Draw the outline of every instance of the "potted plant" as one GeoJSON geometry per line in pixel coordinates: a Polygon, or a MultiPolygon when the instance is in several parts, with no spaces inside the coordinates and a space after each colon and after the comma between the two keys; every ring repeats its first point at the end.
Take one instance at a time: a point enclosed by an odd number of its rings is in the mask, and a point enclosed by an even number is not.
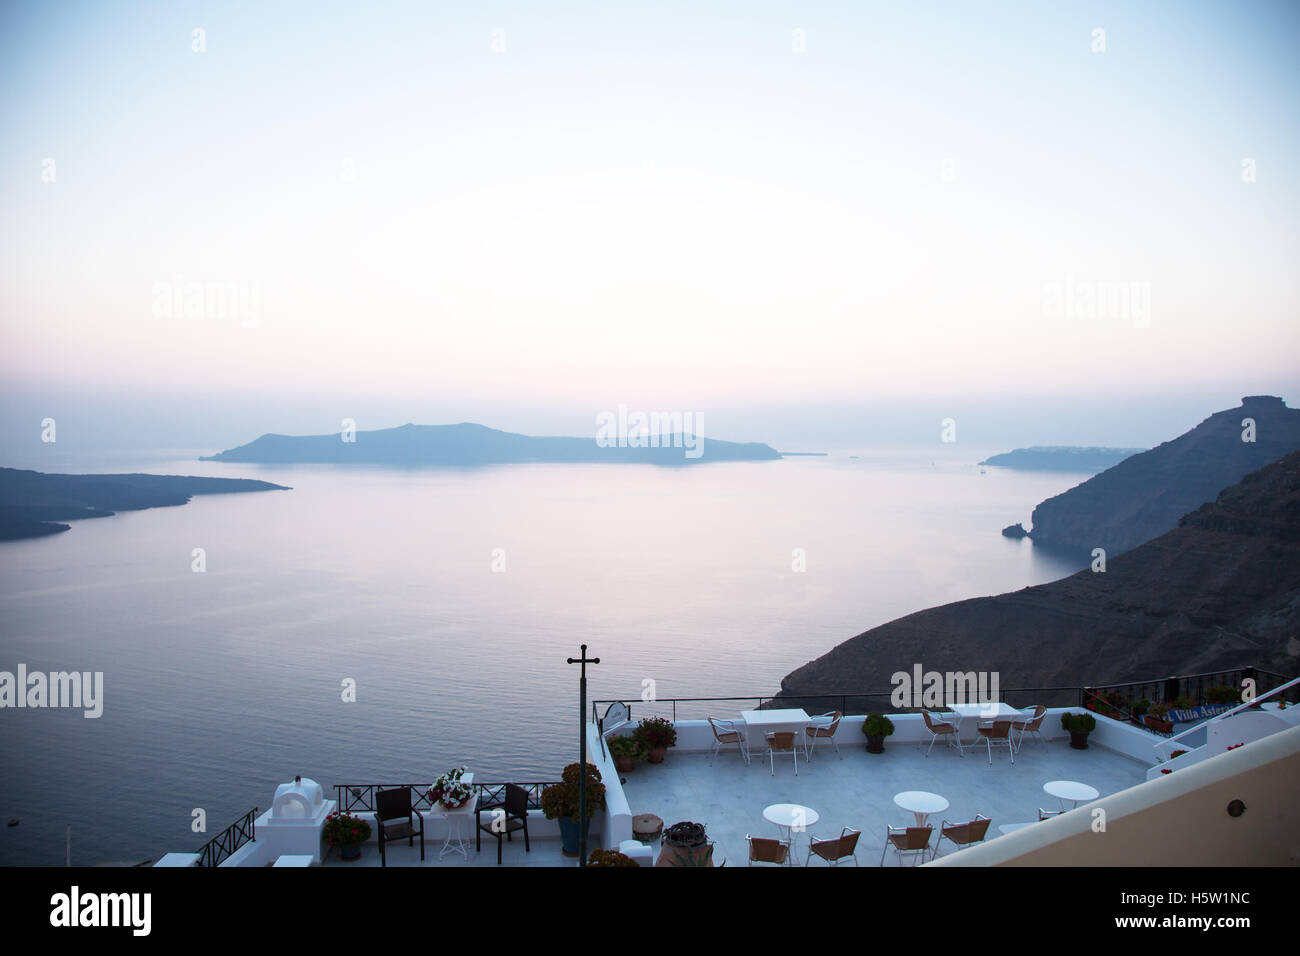
{"type": "Polygon", "coordinates": [[[1164,702],[1158,702],[1151,705],[1143,720],[1145,726],[1159,733],[1168,734],[1173,733],[1173,722],[1168,719],[1168,714],[1171,708],[1169,704],[1164,702]]]}
{"type": "Polygon", "coordinates": [[[1066,712],[1061,715],[1061,724],[1063,729],[1070,733],[1071,740],[1070,746],[1075,749],[1087,749],[1087,736],[1096,728],[1096,718],[1091,714],[1075,714],[1071,712],[1066,712]]]}
{"type": "Polygon", "coordinates": [[[639,867],[638,863],[630,857],[618,851],[608,850],[597,848],[590,853],[588,867],[639,867]]]}
{"type": "Polygon", "coordinates": [[[676,744],[677,736],[674,724],[668,719],[661,717],[651,717],[640,720],[634,736],[643,743],[647,751],[647,762],[658,764],[663,761],[668,748],[676,744]]]}
{"type": "Polygon", "coordinates": [[[665,828],[663,835],[661,851],[655,867],[712,867],[713,844],[709,842],[704,824],[687,821],[682,821],[665,828]]]}
{"type": "Polygon", "coordinates": [[[342,860],[348,861],[360,859],[360,846],[369,839],[372,831],[370,823],[346,812],[335,811],[326,818],[322,833],[323,841],[331,848],[340,847],[342,860]]]}
{"type": "Polygon", "coordinates": [[[648,750],[644,741],[635,736],[613,736],[606,741],[606,745],[614,761],[617,770],[624,773],[632,771],[635,767],[637,761],[646,757],[648,750]]]}
{"type": "Polygon", "coordinates": [[[579,784],[580,765],[576,762],[565,767],[562,773],[562,781],[543,789],[541,799],[542,810],[547,819],[558,819],[562,840],[563,855],[577,857],[580,851],[580,825],[584,830],[590,819],[597,811],[605,808],[605,789],[599,770],[591,763],[586,764],[586,820],[581,819],[579,784]]]}
{"type": "Polygon", "coordinates": [[[867,716],[862,726],[862,733],[867,737],[866,752],[878,754],[884,752],[884,738],[893,734],[895,730],[892,720],[880,713],[874,713],[867,716]]]}
{"type": "Polygon", "coordinates": [[[450,770],[438,777],[426,795],[432,805],[441,804],[446,810],[455,810],[464,806],[473,794],[473,786],[462,779],[468,769],[462,766],[450,770]]]}
{"type": "Polygon", "coordinates": [[[1150,701],[1146,698],[1142,698],[1134,704],[1131,712],[1135,721],[1141,723],[1144,716],[1149,712],[1150,706],[1150,701]]]}

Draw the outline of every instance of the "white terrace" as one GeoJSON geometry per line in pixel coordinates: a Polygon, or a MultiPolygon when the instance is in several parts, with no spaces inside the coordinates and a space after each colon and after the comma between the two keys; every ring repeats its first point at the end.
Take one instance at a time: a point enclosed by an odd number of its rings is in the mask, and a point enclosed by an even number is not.
{"type": "MultiPolygon", "coordinates": [[[[808,840],[833,838],[846,826],[862,831],[856,855],[861,866],[880,863],[887,824],[899,827],[914,823],[912,815],[893,801],[902,791],[927,791],[946,799],[949,808],[930,817],[936,842],[941,821],[965,822],[978,813],[993,819],[985,843],[958,852],[945,841],[937,865],[1235,865],[1300,863],[1300,827],[1293,809],[1300,772],[1300,707],[1281,711],[1269,701],[1214,719],[1205,729],[1206,743],[1171,761],[1165,740],[1131,724],[1098,715],[1086,750],[1070,749],[1059,715],[1079,708],[1050,709],[1042,725],[1044,741],[1026,738],[1013,763],[1007,750],[968,748],[964,756],[939,741],[927,756],[930,737],[919,715],[893,715],[895,730],[881,754],[866,753],[860,716],[843,718],[835,737],[839,752],[821,740],[812,761],[779,756],[774,771],[760,742],[746,765],[734,745],[708,759],[715,738],[706,720],[676,720],[677,742],[662,764],[642,763],[620,776],[595,724],[587,726],[589,760],[598,766],[607,787],[607,807],[592,818],[589,846],[616,849],[633,837],[633,816],[652,813],[667,825],[684,820],[704,824],[718,859],[733,867],[748,863],[746,835],[776,837],[783,834],[762,812],[772,804],[796,804],[815,810],[820,819],[797,839],[796,863],[805,862],[808,840]],[[1073,809],[1043,790],[1045,782],[1073,780],[1098,790],[1098,798],[1073,809]],[[1038,823],[1039,809],[1060,810],[1068,812],[1038,823]],[[1000,826],[1030,824],[1003,835],[1000,826]]],[[[219,862],[220,866],[315,865],[374,866],[380,862],[373,836],[357,862],[341,863],[336,852],[323,856],[320,835],[325,815],[334,809],[333,791],[318,787],[314,803],[295,815],[288,806],[265,812],[256,821],[256,835],[219,862]]],[[[426,812],[425,861],[403,843],[388,844],[388,866],[496,866],[496,840],[484,833],[482,852],[442,853],[447,818],[426,812]]],[[[526,854],[520,833],[502,848],[504,866],[571,866],[576,862],[561,855],[558,825],[533,808],[528,814],[532,851],[526,854]]],[[[197,854],[168,854],[156,866],[194,866],[197,854]]],[[[633,723],[605,729],[606,736],[631,732],[633,723]]],[[[884,856],[886,865],[898,865],[892,850],[884,856]]]]}

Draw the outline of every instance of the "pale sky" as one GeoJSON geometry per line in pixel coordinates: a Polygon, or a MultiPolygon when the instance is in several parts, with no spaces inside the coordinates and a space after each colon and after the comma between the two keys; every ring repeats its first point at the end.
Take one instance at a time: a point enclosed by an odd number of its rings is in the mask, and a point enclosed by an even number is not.
{"type": "Polygon", "coordinates": [[[1057,400],[1185,395],[1206,414],[1247,392],[1297,396],[1300,187],[1300,6],[1289,3],[962,3],[690,3],[663,10],[594,4],[8,3],[0,11],[0,370],[7,394],[33,406],[128,393],[161,405],[200,393],[278,409],[321,403],[319,432],[337,427],[340,396],[382,400],[394,419],[369,426],[474,419],[510,428],[501,409],[683,409],[865,405],[924,396],[1057,400]],[[1090,303],[1121,290],[1132,294],[1129,314],[1097,315],[1090,303]],[[200,315],[165,314],[158,300],[183,301],[203,292],[200,315]]]}

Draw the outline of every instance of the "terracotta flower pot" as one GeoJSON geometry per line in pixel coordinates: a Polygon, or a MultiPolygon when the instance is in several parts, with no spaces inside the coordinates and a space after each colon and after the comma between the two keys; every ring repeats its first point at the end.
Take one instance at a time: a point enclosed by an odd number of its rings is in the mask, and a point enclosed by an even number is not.
{"type": "Polygon", "coordinates": [[[868,753],[879,754],[884,752],[884,735],[868,735],[867,738],[866,749],[868,753]]]}
{"type": "Polygon", "coordinates": [[[1070,731],[1070,747],[1074,749],[1088,749],[1087,739],[1088,737],[1088,732],[1070,731]]]}
{"type": "Polygon", "coordinates": [[[647,757],[648,762],[656,764],[663,762],[665,757],[667,748],[663,747],[654,747],[649,750],[647,757]]]}
{"type": "Polygon", "coordinates": [[[635,767],[636,759],[629,755],[614,755],[615,768],[621,773],[631,772],[635,767]]]}

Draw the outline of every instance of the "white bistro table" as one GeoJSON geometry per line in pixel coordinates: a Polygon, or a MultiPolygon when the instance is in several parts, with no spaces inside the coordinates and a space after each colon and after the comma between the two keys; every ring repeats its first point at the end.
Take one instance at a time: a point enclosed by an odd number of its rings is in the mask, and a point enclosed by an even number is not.
{"type": "Polygon", "coordinates": [[[924,791],[905,791],[895,795],[893,799],[896,805],[905,810],[913,812],[918,827],[924,827],[929,815],[933,813],[941,813],[949,808],[949,801],[937,794],[924,791]]]}
{"type": "Polygon", "coordinates": [[[783,830],[790,847],[791,862],[794,862],[795,839],[798,833],[805,832],[819,821],[821,815],[811,808],[796,804],[782,803],[768,806],[763,812],[764,818],[783,830]]]}
{"type": "MultiPolygon", "coordinates": [[[[750,710],[740,711],[746,726],[746,737],[749,750],[752,754],[756,745],[764,745],[766,733],[792,730],[801,735],[804,728],[809,725],[811,718],[803,709],[782,709],[778,710],[750,710]],[[760,739],[756,742],[751,731],[757,731],[760,739]]],[[[796,740],[796,744],[800,745],[802,741],[796,740]]]]}
{"type": "MultiPolygon", "coordinates": [[[[449,852],[458,852],[468,861],[468,852],[473,831],[472,827],[477,807],[478,789],[472,788],[471,796],[463,806],[454,810],[450,810],[437,803],[428,811],[429,815],[444,818],[447,826],[447,835],[439,854],[440,859],[449,852]]],[[[461,778],[464,783],[472,785],[474,772],[467,772],[461,778]]]]}
{"type": "Polygon", "coordinates": [[[945,712],[955,713],[958,717],[956,730],[959,740],[962,736],[962,726],[968,718],[982,719],[1005,720],[1026,719],[1022,710],[1001,702],[991,702],[989,703],[978,703],[956,704],[944,708],[945,712]]]}
{"type": "Polygon", "coordinates": [[[1071,801],[1072,805],[1071,809],[1077,807],[1079,803],[1094,800],[1099,797],[1099,791],[1090,785],[1074,781],[1060,780],[1054,780],[1044,784],[1043,788],[1046,793],[1057,798],[1061,803],[1063,809],[1066,800],[1071,801]]]}

